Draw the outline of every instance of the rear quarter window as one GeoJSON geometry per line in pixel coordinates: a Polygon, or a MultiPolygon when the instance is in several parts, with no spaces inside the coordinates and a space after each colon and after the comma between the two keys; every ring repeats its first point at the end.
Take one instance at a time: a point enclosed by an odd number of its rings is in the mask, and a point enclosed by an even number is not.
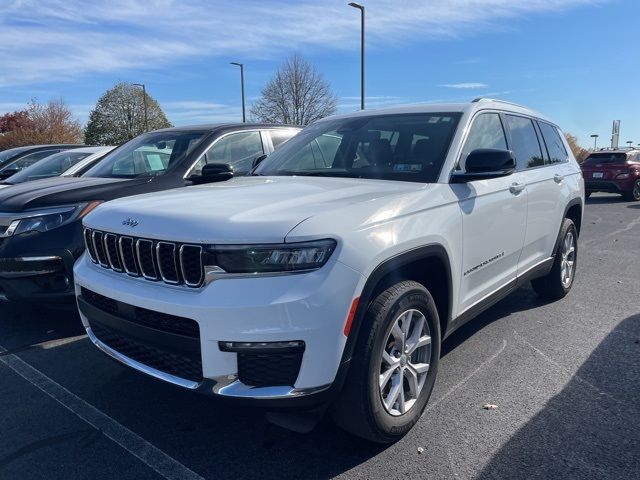
{"type": "Polygon", "coordinates": [[[565,148],[561,137],[557,128],[549,124],[543,122],[539,122],[539,126],[549,155],[549,163],[562,163],[568,161],[568,153],[565,148]]]}

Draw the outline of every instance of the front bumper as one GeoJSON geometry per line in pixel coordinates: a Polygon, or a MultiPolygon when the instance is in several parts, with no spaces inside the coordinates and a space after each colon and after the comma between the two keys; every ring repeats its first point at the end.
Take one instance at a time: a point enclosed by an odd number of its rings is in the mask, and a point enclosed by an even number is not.
{"type": "MultiPolygon", "coordinates": [[[[349,309],[363,278],[358,272],[334,260],[315,272],[302,274],[265,277],[218,279],[199,289],[172,286],[114,272],[95,265],[85,255],[75,266],[76,293],[83,323],[92,342],[105,353],[121,363],[158,379],[199,392],[228,398],[257,400],[263,403],[275,400],[289,400],[315,396],[330,389],[338,373],[346,340],[343,331],[349,309]],[[104,341],[94,330],[103,321],[109,323],[110,319],[85,304],[82,289],[119,302],[119,311],[136,308],[197,322],[199,356],[202,372],[201,379],[188,378],[157,367],[159,363],[142,357],[134,358],[121,343],[104,341]],[[295,381],[288,385],[247,385],[241,381],[242,374],[239,370],[239,353],[221,348],[221,342],[296,342],[304,342],[305,347],[295,381]]],[[[110,323],[123,342],[147,335],[138,326],[110,323]]],[[[165,337],[162,349],[171,343],[165,337]]]]}
{"type": "Polygon", "coordinates": [[[0,299],[16,302],[37,302],[51,305],[61,303],[72,304],[74,294],[72,273],[75,258],[69,250],[48,250],[44,249],[36,254],[23,255],[6,258],[0,258],[0,299]]]}

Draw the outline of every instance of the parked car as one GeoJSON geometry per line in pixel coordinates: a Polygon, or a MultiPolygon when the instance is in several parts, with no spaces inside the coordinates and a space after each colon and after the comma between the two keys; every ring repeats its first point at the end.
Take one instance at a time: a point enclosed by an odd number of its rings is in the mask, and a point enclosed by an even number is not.
{"type": "Polygon", "coordinates": [[[80,173],[87,170],[94,165],[108,153],[116,147],[104,146],[102,147],[87,147],[70,150],[66,150],[49,156],[9,177],[0,183],[0,188],[30,181],[59,176],[79,176],[80,173]]]}
{"type": "Polygon", "coordinates": [[[483,310],[528,281],[541,296],[558,300],[570,291],[574,278],[585,190],[579,167],[557,125],[526,107],[485,99],[462,105],[443,104],[361,112],[325,119],[308,127],[264,161],[249,176],[220,183],[117,200],[101,205],[84,218],[87,253],[75,266],[76,293],[82,320],[91,341],[109,356],[147,375],[191,390],[269,407],[302,408],[307,412],[270,413],[271,421],[301,429],[330,404],[333,418],[349,432],[380,443],[398,440],[417,422],[428,401],[436,377],[442,340],[483,310]]]}
{"type": "Polygon", "coordinates": [[[19,147],[2,151],[0,153],[0,180],[5,179],[23,169],[53,154],[66,150],[84,147],[84,145],[77,145],[56,144],[52,145],[38,145],[23,147],[19,147]]]}
{"type": "MultiPolygon", "coordinates": [[[[212,162],[234,167],[236,172],[242,174],[248,172],[254,160],[272,152],[274,139],[293,136],[299,128],[268,125],[230,124],[170,128],[144,134],[117,148],[80,178],[56,177],[19,184],[0,190],[0,298],[16,301],[37,301],[47,304],[70,304],[74,299],[72,268],[75,261],[84,251],[81,219],[101,202],[125,196],[168,189],[219,180],[224,176],[217,173],[217,165],[206,165],[212,162]]],[[[221,204],[216,208],[227,208],[221,204]]]]}
{"type": "Polygon", "coordinates": [[[640,201],[640,149],[619,149],[615,150],[597,151],[590,154],[581,165],[583,174],[585,180],[586,196],[590,196],[592,192],[605,192],[621,194],[625,200],[634,201],[640,201]]]}

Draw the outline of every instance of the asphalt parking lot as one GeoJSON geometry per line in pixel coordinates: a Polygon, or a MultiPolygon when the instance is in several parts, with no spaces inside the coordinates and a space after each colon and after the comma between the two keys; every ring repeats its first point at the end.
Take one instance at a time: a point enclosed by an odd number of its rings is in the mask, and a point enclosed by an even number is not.
{"type": "Polygon", "coordinates": [[[638,478],[640,458],[640,204],[627,203],[612,195],[594,195],[587,203],[579,249],[578,272],[573,291],[562,301],[548,304],[538,299],[530,288],[524,288],[487,311],[445,342],[438,380],[430,404],[418,425],[401,442],[387,447],[368,444],[346,434],[325,420],[312,434],[301,435],[282,430],[265,422],[263,412],[235,407],[154,381],[114,363],[90,345],[75,314],[0,305],[0,478],[121,479],[171,478],[396,478],[638,478]],[[485,403],[497,404],[496,410],[483,410],[485,403]]]}

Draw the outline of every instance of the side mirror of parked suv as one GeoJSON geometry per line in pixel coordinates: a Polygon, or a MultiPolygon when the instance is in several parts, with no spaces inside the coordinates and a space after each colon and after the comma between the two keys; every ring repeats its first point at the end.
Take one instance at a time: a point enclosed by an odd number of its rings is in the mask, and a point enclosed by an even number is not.
{"type": "Polygon", "coordinates": [[[464,183],[477,180],[496,178],[510,175],[516,170],[516,162],[512,152],[508,150],[494,149],[475,149],[468,156],[465,163],[465,172],[456,172],[452,177],[452,183],[464,183]]]}
{"type": "Polygon", "coordinates": [[[203,166],[201,175],[197,178],[190,178],[193,182],[198,184],[219,182],[228,180],[233,177],[233,168],[231,165],[223,163],[211,163],[203,166]]]}
{"type": "Polygon", "coordinates": [[[252,168],[253,168],[257,167],[260,163],[268,157],[268,155],[264,154],[255,158],[252,163],[252,168]]]}

